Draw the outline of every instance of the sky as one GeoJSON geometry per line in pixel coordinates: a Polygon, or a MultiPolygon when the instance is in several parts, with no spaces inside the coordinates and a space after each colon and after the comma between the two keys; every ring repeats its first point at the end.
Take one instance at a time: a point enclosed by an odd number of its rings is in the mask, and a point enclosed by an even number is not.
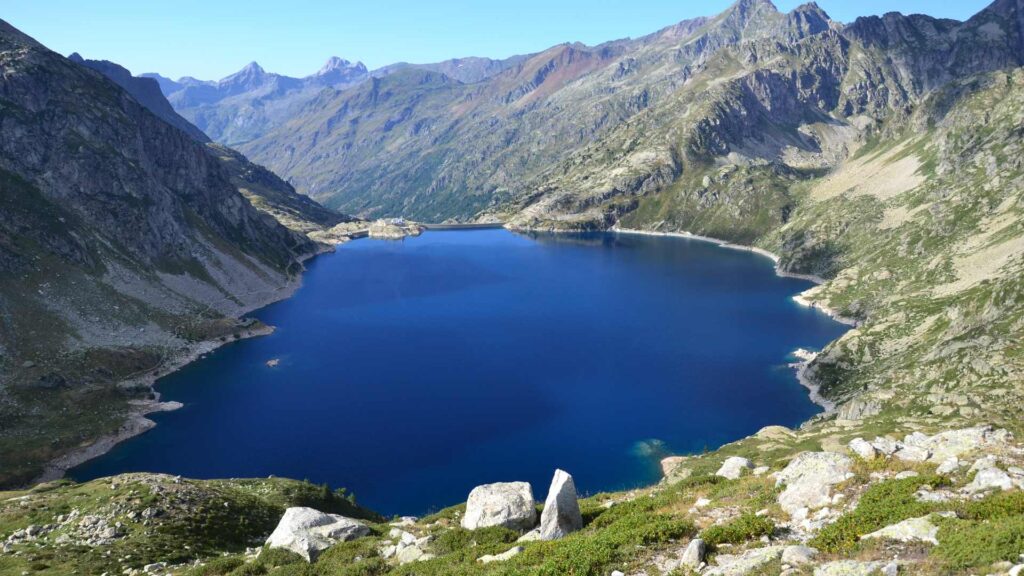
{"type": "MultiPolygon", "coordinates": [[[[202,79],[218,79],[235,72],[251,61],[258,61],[266,70],[301,77],[315,72],[332,55],[363,62],[371,69],[399,61],[423,63],[467,56],[503,57],[539,51],[563,42],[580,41],[591,45],[613,39],[642,36],[689,17],[714,15],[729,6],[733,0],[517,0],[513,2],[475,0],[174,0],[0,0],[0,17],[52,49],[65,55],[77,51],[87,58],[112,60],[136,73],[157,72],[172,78],[188,75],[202,79]]],[[[850,22],[858,16],[896,11],[965,20],[992,0],[817,0],[835,21],[850,22]]],[[[806,0],[774,0],[780,10],[790,10],[806,0]]]]}

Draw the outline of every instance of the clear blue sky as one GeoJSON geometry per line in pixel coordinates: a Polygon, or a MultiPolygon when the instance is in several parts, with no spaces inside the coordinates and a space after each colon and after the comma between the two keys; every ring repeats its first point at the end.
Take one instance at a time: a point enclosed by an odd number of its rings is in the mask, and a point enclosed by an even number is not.
{"type": "MultiPolygon", "coordinates": [[[[562,42],[578,40],[591,45],[616,38],[640,36],[689,17],[716,14],[731,4],[733,0],[518,0],[511,2],[480,0],[275,0],[0,0],[0,17],[63,55],[77,50],[86,58],[115,60],[135,73],[158,72],[173,78],[189,75],[204,79],[218,79],[255,60],[268,70],[299,77],[314,72],[331,55],[362,61],[372,68],[399,61],[432,62],[460,56],[500,57],[537,51],[562,42]]],[[[989,4],[991,0],[818,0],[818,4],[837,20],[848,22],[859,16],[896,10],[906,13],[916,12],[963,20],[989,4]]],[[[790,10],[805,0],[775,0],[780,10],[790,10]]]]}

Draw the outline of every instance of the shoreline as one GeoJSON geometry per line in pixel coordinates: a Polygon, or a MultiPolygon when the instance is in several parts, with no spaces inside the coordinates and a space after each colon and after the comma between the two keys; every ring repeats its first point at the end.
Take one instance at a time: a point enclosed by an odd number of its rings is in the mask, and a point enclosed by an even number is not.
{"type": "MultiPolygon", "coordinates": [[[[750,252],[772,260],[776,276],[806,280],[817,284],[812,288],[793,296],[792,300],[798,305],[817,309],[835,321],[855,328],[859,325],[856,320],[844,317],[836,311],[816,302],[811,302],[804,295],[818,285],[824,284],[826,280],[818,276],[784,272],[779,267],[780,259],[778,255],[761,248],[731,243],[720,239],[683,232],[678,233],[646,231],[613,227],[608,231],[624,234],[685,238],[710,243],[725,248],[750,252]]],[[[809,379],[806,372],[818,354],[801,349],[794,351],[799,360],[788,365],[795,370],[797,382],[807,390],[810,401],[824,410],[813,417],[816,418],[834,413],[836,409],[836,403],[821,396],[820,386],[809,379]]]]}
{"type": "MultiPolygon", "coordinates": [[[[184,347],[174,353],[159,366],[140,375],[127,377],[118,381],[116,386],[129,388],[148,389],[153,399],[138,399],[128,401],[129,408],[124,421],[115,433],[97,437],[88,444],[80,446],[47,462],[39,475],[28,484],[30,486],[61,479],[73,468],[106,454],[120,443],[140,435],[154,428],[157,424],[147,415],[180,409],[184,404],[174,401],[164,402],[155,387],[158,380],[175,372],[225,345],[256,337],[272,334],[276,328],[262,324],[254,328],[246,328],[239,332],[239,338],[223,341],[219,339],[203,340],[184,347]]],[[[291,297],[303,285],[303,274],[301,273],[269,295],[244,308],[234,319],[239,320],[247,314],[291,297]]],[[[314,252],[297,257],[297,262],[303,264],[322,254],[334,252],[336,246],[345,242],[331,245],[317,242],[320,248],[314,252]]]]}
{"type": "MultiPolygon", "coordinates": [[[[777,276],[809,281],[819,285],[826,283],[826,279],[816,275],[788,272],[780,269],[780,257],[774,253],[759,247],[737,244],[711,237],[699,235],[687,232],[662,232],[612,227],[607,231],[622,234],[684,238],[698,241],[711,243],[724,248],[748,252],[762,256],[771,260],[775,265],[775,272],[777,276]]],[[[805,296],[812,288],[791,297],[800,306],[817,309],[837,322],[856,328],[860,323],[855,319],[843,316],[838,311],[817,302],[813,302],[805,296]]]]}

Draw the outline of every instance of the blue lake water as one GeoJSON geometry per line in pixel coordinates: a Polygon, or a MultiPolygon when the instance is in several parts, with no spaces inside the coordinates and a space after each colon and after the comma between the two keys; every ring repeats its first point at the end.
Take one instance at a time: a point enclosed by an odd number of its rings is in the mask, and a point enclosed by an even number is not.
{"type": "Polygon", "coordinates": [[[79,480],[130,471],[164,472],[199,478],[285,476],[350,488],[361,503],[386,514],[419,514],[463,501],[473,486],[496,481],[528,480],[541,500],[556,466],[570,471],[585,494],[656,482],[659,457],[717,447],[771,424],[796,425],[818,411],[786,365],[796,347],[817,349],[841,335],[846,327],[791,300],[811,283],[776,276],[769,259],[691,239],[612,234],[523,236],[499,230],[431,232],[401,241],[357,240],[310,262],[303,286],[293,297],[253,313],[278,329],[273,335],[230,344],[158,382],[163,399],[184,402],[182,410],[152,416],[159,426],[71,472],[79,480]],[[265,363],[279,357],[277,368],[265,363]]]}

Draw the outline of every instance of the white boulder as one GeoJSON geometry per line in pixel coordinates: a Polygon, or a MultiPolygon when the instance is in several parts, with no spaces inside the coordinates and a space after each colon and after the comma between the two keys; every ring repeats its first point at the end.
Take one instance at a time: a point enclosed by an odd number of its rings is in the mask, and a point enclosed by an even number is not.
{"type": "Polygon", "coordinates": [[[879,539],[892,540],[906,543],[915,542],[921,542],[938,545],[937,535],[939,528],[933,524],[928,516],[905,520],[860,537],[864,539],[879,539]]]}
{"type": "Polygon", "coordinates": [[[792,545],[786,547],[782,554],[781,559],[784,564],[793,565],[802,565],[811,563],[818,553],[817,549],[811,547],[800,545],[792,545]]]}
{"type": "Polygon", "coordinates": [[[540,530],[540,540],[552,540],[559,539],[582,528],[583,522],[577,499],[577,494],[572,476],[559,468],[555,472],[550,486],[541,517],[540,530]]]}
{"type": "Polygon", "coordinates": [[[878,452],[873,445],[862,438],[859,437],[852,440],[848,445],[850,450],[859,457],[865,460],[872,460],[878,456],[878,452]]]}
{"type": "Polygon", "coordinates": [[[534,500],[530,484],[525,482],[509,482],[481,485],[473,489],[468,497],[466,510],[461,522],[462,527],[469,530],[495,526],[501,526],[515,530],[525,531],[533,528],[537,520],[534,500]]]}
{"type": "Polygon", "coordinates": [[[832,501],[831,494],[831,486],[843,482],[852,476],[852,460],[844,455],[831,452],[806,452],[800,454],[789,463],[786,468],[776,475],[778,485],[785,485],[786,487],[779,497],[780,506],[791,515],[804,508],[812,510],[830,505],[832,501]]]}
{"type": "Polygon", "coordinates": [[[370,534],[370,529],[361,522],[339,515],[323,513],[311,508],[303,507],[289,507],[266,542],[270,548],[283,548],[294,552],[311,562],[323,551],[338,542],[351,540],[370,534]]]}
{"type": "Polygon", "coordinates": [[[681,565],[695,570],[704,562],[707,548],[705,542],[699,538],[695,538],[689,542],[680,559],[681,565]]]}
{"type": "Polygon", "coordinates": [[[506,561],[517,555],[523,551],[524,547],[520,546],[516,546],[502,553],[493,555],[484,555],[477,559],[477,561],[485,564],[493,562],[497,562],[506,561]]]}
{"type": "Polygon", "coordinates": [[[968,485],[964,487],[964,491],[968,493],[973,494],[994,490],[1009,490],[1013,488],[1014,484],[1012,479],[1007,473],[993,465],[989,467],[984,467],[978,470],[973,479],[968,485]]]}
{"type": "Polygon", "coordinates": [[[740,478],[744,470],[752,470],[754,467],[749,459],[741,457],[734,456],[726,459],[715,475],[734,480],[740,478]]]}

